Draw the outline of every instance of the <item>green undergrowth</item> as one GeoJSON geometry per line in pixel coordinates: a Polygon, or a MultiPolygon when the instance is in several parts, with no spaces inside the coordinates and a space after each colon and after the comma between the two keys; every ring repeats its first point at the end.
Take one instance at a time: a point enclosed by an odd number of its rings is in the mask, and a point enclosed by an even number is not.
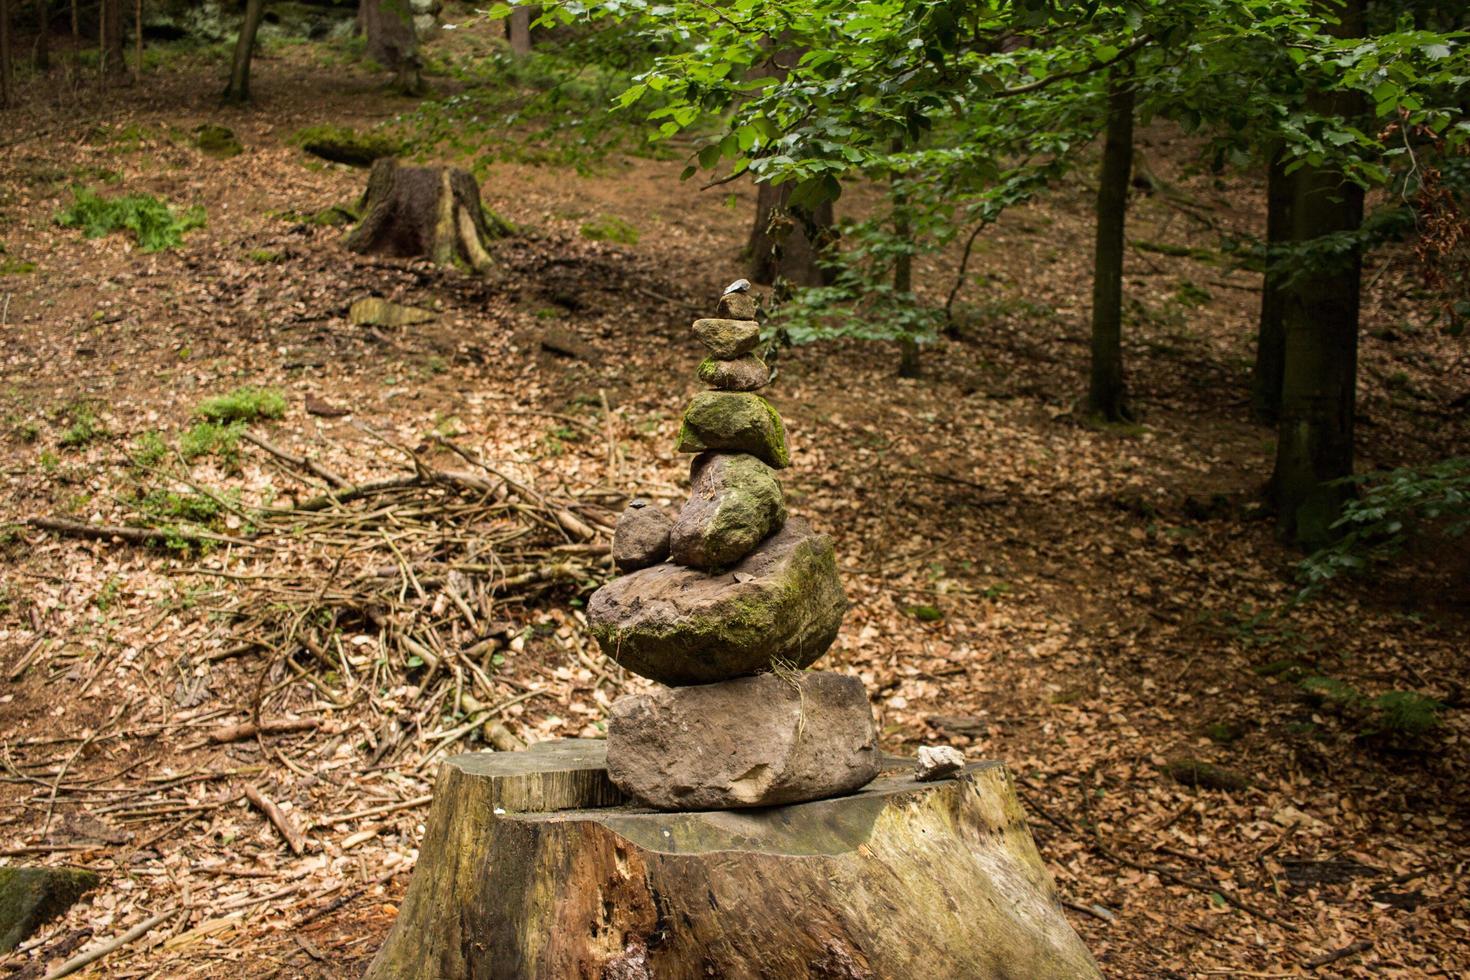
{"type": "Polygon", "coordinates": [[[131,232],[142,252],[155,252],[181,247],[185,233],[204,226],[206,218],[204,208],[197,206],[178,211],[168,204],[147,193],[105,198],[88,188],[73,188],[74,202],[57,213],[55,220],[62,227],[80,229],[86,238],[98,238],[117,231],[131,232]]]}
{"type": "Polygon", "coordinates": [[[278,389],[242,386],[225,395],[206,400],[197,406],[195,414],[208,421],[216,423],[249,422],[264,418],[273,419],[282,417],[286,409],[285,397],[278,389]]]}
{"type": "Polygon", "coordinates": [[[594,241],[605,241],[628,245],[636,245],[641,237],[638,229],[622,218],[612,215],[600,215],[581,225],[579,232],[582,237],[594,241]]]}
{"type": "Polygon", "coordinates": [[[1415,691],[1393,690],[1374,696],[1365,695],[1352,685],[1331,676],[1313,675],[1300,680],[1300,686],[1306,697],[1318,707],[1336,713],[1356,729],[1359,736],[1393,745],[1416,742],[1431,734],[1441,726],[1444,703],[1415,691]]]}

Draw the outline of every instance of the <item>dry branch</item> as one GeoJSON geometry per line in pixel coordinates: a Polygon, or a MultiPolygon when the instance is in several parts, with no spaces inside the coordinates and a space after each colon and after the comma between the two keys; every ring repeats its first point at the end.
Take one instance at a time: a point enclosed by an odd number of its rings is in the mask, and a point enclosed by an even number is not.
{"type": "Polygon", "coordinates": [[[282,810],[272,801],[261,793],[259,789],[251,784],[245,784],[243,790],[246,797],[254,806],[262,812],[283,837],[294,854],[300,856],[305,852],[305,839],[282,810]]]}

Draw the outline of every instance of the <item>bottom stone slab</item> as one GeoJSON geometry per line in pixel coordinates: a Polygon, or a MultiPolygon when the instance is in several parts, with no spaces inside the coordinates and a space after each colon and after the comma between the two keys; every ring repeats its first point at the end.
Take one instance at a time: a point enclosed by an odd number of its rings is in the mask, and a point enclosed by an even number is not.
{"type": "Polygon", "coordinates": [[[862,787],[880,773],[880,762],[873,713],[860,679],[831,672],[810,671],[743,677],[708,685],[656,689],[653,693],[623,697],[613,704],[608,718],[607,763],[612,782],[628,795],[658,810],[718,810],[791,804],[845,794],[862,787]]]}
{"type": "Polygon", "coordinates": [[[593,779],[604,749],[597,743],[568,741],[519,753],[461,755],[442,764],[417,868],[393,930],[369,971],[372,980],[488,978],[727,978],[1098,977],[1097,966],[1063,915],[1005,767],[993,762],[972,765],[952,779],[920,784],[907,777],[884,776],[850,796],[767,809],[665,813],[624,806],[507,813],[505,779],[517,779],[521,798],[547,800],[551,794],[527,791],[538,753],[556,755],[556,786],[583,785],[590,805],[604,803],[610,784],[593,779]],[[581,753],[589,775],[567,780],[568,762],[581,753]]]}

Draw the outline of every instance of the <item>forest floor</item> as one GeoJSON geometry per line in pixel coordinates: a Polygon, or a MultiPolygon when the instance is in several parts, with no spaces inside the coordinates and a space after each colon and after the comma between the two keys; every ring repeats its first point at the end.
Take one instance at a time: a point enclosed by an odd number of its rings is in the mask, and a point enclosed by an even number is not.
{"type": "MultiPolygon", "coordinates": [[[[0,144],[0,343],[4,526],[0,615],[0,857],[97,869],[104,885],[0,966],[0,976],[25,976],[159,912],[178,912],[94,968],[99,977],[358,977],[382,939],[409,879],[437,758],[478,744],[471,692],[520,740],[594,734],[611,698],[645,683],[605,668],[582,628],[580,597],[608,573],[600,530],[634,493],[676,503],[688,481],[673,438],[700,352],[687,327],[737,275],[755,193],[740,183],[705,192],[676,178],[683,162],[612,155],[589,172],[486,153],[483,196],[521,232],[498,243],[489,278],[348,254],[337,230],[294,219],[356,198],[366,172],[315,160],[290,144],[295,129],[322,121],[369,127],[413,106],[382,91],[382,77],[290,47],[255,66],[256,108],[219,109],[217,64],[176,63],[129,89],[17,111],[0,144]],[[473,665],[456,649],[411,658],[362,617],[316,659],[297,645],[245,645],[274,608],[300,609],[303,588],[322,597],[361,538],[350,527],[250,539],[244,507],[316,496],[322,480],[253,443],[193,459],[141,451],[185,436],[201,401],[244,385],[277,387],[289,398],[283,418],[251,422],[248,432],[353,483],[434,467],[489,461],[553,510],[525,507],[534,538],[563,504],[588,532],[527,550],[528,588],[465,577],[475,608],[443,635],[482,654],[473,665]],[[143,255],[120,234],[89,240],[52,222],[77,181],[204,206],[209,221],[177,250],[143,255]],[[207,496],[223,542],[202,554],[52,534],[25,523],[40,516],[111,525],[207,496]],[[432,310],[432,321],[400,329],[354,326],[347,307],[369,294],[432,310]],[[207,121],[232,127],[246,151],[228,160],[202,155],[188,134],[207,121]],[[246,786],[277,803],[302,840],[297,854],[245,795],[246,786]],[[613,215],[640,232],[636,244],[590,241],[581,230],[613,215]],[[298,728],[248,739],[224,730],[258,714],[298,728]],[[307,413],[307,399],[348,410],[343,417],[307,413]]],[[[962,336],[926,348],[922,379],[898,380],[889,346],[835,340],[784,351],[772,397],[787,420],[796,462],[784,476],[793,509],[833,536],[852,608],[824,667],[862,676],[890,752],[944,742],[1011,766],[1070,917],[1110,977],[1454,976],[1469,970],[1465,678],[1470,626],[1464,555],[1416,554],[1404,569],[1293,607],[1295,562],[1259,504],[1274,434],[1249,420],[1247,392],[1257,280],[1219,258],[1221,235],[1258,233],[1263,194],[1251,174],[1212,175],[1193,165],[1193,145],[1156,125],[1140,141],[1148,162],[1173,188],[1132,200],[1125,349],[1139,425],[1091,426],[1074,408],[1086,374],[1092,190],[1080,174],[979,239],[962,336]],[[1368,696],[1409,688],[1446,702],[1440,727],[1415,741],[1375,736],[1352,706],[1306,695],[1306,677],[1328,677],[1368,696]]],[[[1361,361],[1360,469],[1425,463],[1466,445],[1467,349],[1436,332],[1400,255],[1370,261],[1361,361]]],[[[956,266],[950,254],[920,261],[919,290],[941,303],[956,266]]],[[[451,524],[472,507],[424,487],[418,515],[451,524]]],[[[388,557],[392,593],[405,604],[415,588],[388,557]]],[[[465,534],[516,526],[479,512],[465,534]]],[[[423,545],[405,503],[401,541],[423,545]]],[[[419,621],[458,615],[443,599],[419,621]]]]}

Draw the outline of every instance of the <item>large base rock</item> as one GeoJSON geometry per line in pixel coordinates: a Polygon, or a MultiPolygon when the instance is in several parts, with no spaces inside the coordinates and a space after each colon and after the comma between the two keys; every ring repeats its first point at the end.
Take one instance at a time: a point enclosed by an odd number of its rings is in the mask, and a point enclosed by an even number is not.
{"type": "Polygon", "coordinates": [[[835,796],[860,788],[879,774],[880,762],[872,713],[860,680],[839,673],[792,673],[788,675],[767,674],[708,685],[661,689],[652,694],[622,698],[613,705],[608,725],[607,767],[612,781],[625,793],[654,808],[668,810],[710,810],[781,805],[835,796]]]}
{"type": "Polygon", "coordinates": [[[733,568],[717,576],[667,562],[614,579],[594,593],[587,606],[588,621],[605,655],[631,671],[668,685],[711,683],[771,669],[780,663],[801,669],[818,659],[834,641],[846,606],[829,538],[815,534],[803,519],[794,517],[733,568]]]}
{"type": "MultiPolygon", "coordinates": [[[[661,813],[618,807],[557,812],[496,813],[495,765],[522,752],[451,757],[441,768],[417,866],[392,931],[368,973],[369,980],[466,980],[472,978],[640,978],[874,978],[964,977],[968,980],[1098,978],[1097,966],[1068,923],[1033,842],[1007,769],[995,762],[972,765],[954,779],[920,785],[907,778],[883,777],[851,796],[789,806],[737,812],[661,813]]],[[[586,746],[588,764],[595,764],[599,748],[586,746]]]]}

